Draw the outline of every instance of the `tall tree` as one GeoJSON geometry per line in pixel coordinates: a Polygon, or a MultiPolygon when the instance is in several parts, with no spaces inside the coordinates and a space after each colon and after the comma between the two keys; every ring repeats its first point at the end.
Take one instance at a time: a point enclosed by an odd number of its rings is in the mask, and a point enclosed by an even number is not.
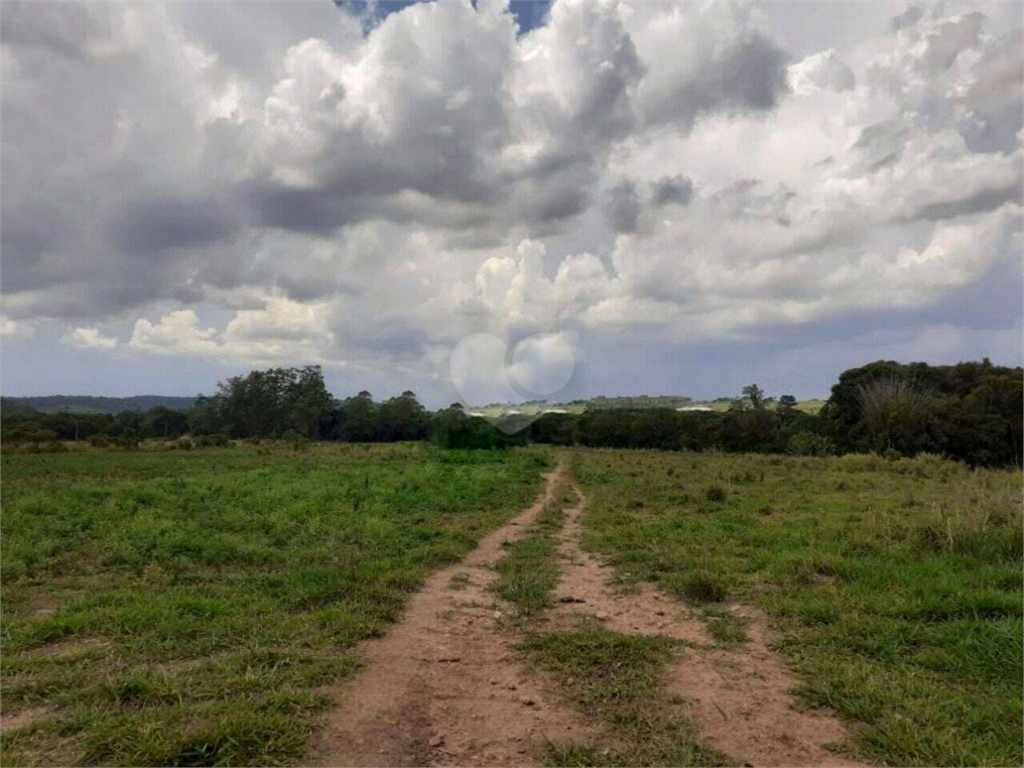
{"type": "Polygon", "coordinates": [[[742,398],[749,403],[753,409],[760,409],[764,407],[766,401],[764,392],[757,384],[751,384],[742,387],[742,398]]]}

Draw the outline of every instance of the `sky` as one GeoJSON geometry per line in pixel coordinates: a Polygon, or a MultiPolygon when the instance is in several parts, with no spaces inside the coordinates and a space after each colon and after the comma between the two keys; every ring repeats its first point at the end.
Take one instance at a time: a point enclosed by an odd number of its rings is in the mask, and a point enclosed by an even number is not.
{"type": "Polygon", "coordinates": [[[4,2],[0,24],[0,389],[4,394],[191,395],[253,368],[318,364],[340,398],[365,389],[382,399],[411,388],[430,406],[543,396],[551,400],[644,393],[718,397],[755,381],[771,395],[825,396],[841,371],[881,358],[942,364],[987,357],[1002,365],[1022,365],[1024,42],[1019,2],[666,2],[656,0],[251,2],[107,3],[4,2]]]}

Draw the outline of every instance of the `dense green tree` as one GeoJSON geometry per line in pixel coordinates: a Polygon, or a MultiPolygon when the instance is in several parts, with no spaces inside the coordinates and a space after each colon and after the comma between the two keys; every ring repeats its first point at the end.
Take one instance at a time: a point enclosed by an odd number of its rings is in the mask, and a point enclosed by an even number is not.
{"type": "Polygon", "coordinates": [[[764,391],[757,384],[752,384],[742,387],[742,399],[749,403],[750,407],[754,409],[760,409],[766,406],[766,400],[764,391]]]}
{"type": "Polygon", "coordinates": [[[196,402],[188,414],[188,422],[189,432],[195,435],[203,435],[217,433],[224,425],[224,420],[221,413],[222,403],[221,399],[217,397],[209,397],[201,395],[197,397],[196,402]]]}
{"type": "Polygon", "coordinates": [[[168,439],[179,437],[189,431],[189,421],[188,414],[180,411],[176,411],[162,406],[156,406],[146,413],[146,420],[149,436],[168,439]]]}
{"type": "Polygon", "coordinates": [[[1019,463],[1021,454],[1024,369],[995,366],[986,359],[981,362],[960,363],[952,366],[932,366],[922,363],[901,364],[893,361],[878,361],[843,372],[821,414],[828,432],[839,450],[850,451],[891,448],[908,456],[920,451],[940,453],[972,464],[991,465],[1019,463]]]}
{"type": "Polygon", "coordinates": [[[576,430],[576,417],[570,414],[546,413],[530,424],[529,429],[530,438],[533,442],[560,445],[572,445],[577,441],[576,430]]]}
{"type": "Polygon", "coordinates": [[[794,395],[786,394],[779,397],[777,405],[777,409],[782,413],[788,413],[796,408],[797,401],[794,395]]]}
{"type": "Polygon", "coordinates": [[[726,413],[677,411],[668,397],[607,398],[593,401],[583,414],[546,414],[539,418],[512,415],[495,424],[467,414],[459,403],[431,415],[409,390],[378,405],[366,390],[339,403],[327,392],[319,366],[256,371],[223,381],[213,397],[198,397],[188,414],[157,406],[145,414],[129,410],[114,416],[100,413],[42,413],[4,398],[0,439],[12,443],[95,438],[98,443],[109,437],[127,447],[146,437],[171,438],[188,431],[212,445],[224,442],[224,436],[314,438],[359,441],[419,440],[429,437],[442,446],[454,448],[499,448],[528,441],[566,445],[668,449],[779,452],[814,455],[871,450],[892,450],[907,455],[927,450],[976,465],[1020,465],[1024,433],[1024,370],[1000,367],[985,360],[948,366],[878,361],[842,372],[820,416],[799,411],[792,395],[781,396],[775,409],[758,385],[748,385],[726,413]]]}
{"type": "Polygon", "coordinates": [[[420,404],[412,391],[405,391],[399,396],[392,398],[380,405],[376,418],[377,426],[376,439],[383,441],[416,440],[424,439],[428,434],[430,426],[430,417],[425,408],[420,404]]]}
{"type": "Polygon", "coordinates": [[[374,402],[370,393],[364,390],[353,397],[348,398],[340,405],[337,429],[337,435],[339,439],[351,442],[361,442],[372,441],[377,437],[376,427],[377,406],[374,402]]]}
{"type": "Polygon", "coordinates": [[[333,399],[326,388],[320,366],[306,366],[302,368],[277,368],[253,371],[245,376],[233,377],[218,385],[216,406],[208,412],[219,425],[218,431],[226,432],[233,437],[271,437],[293,432],[308,438],[317,438],[320,422],[327,417],[333,404],[333,399]]]}

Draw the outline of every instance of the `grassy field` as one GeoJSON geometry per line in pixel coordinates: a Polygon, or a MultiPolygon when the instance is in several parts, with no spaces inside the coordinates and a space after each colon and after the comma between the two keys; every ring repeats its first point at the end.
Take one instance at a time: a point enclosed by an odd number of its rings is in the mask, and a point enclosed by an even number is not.
{"type": "MultiPolygon", "coordinates": [[[[361,639],[382,634],[429,571],[460,559],[478,539],[532,501],[555,457],[552,451],[444,452],[425,445],[370,446],[327,444],[296,450],[284,446],[172,451],[82,450],[65,454],[4,454],[1,579],[3,764],[292,764],[300,762],[318,718],[357,663],[349,650],[361,639]]],[[[1021,765],[1022,677],[1022,485],[1019,471],[975,471],[934,457],[889,461],[868,455],[826,459],[579,449],[570,465],[588,498],[583,518],[585,547],[608,557],[623,585],[646,579],[705,610],[714,639],[742,645],[746,631],[715,606],[736,601],[761,607],[779,632],[777,646],[805,682],[799,693],[807,705],[830,705],[848,720],[861,758],[884,765],[1021,765]]],[[[571,632],[528,634],[524,656],[560,679],[574,704],[623,735],[623,752],[568,746],[550,758],[560,764],[711,764],[725,759],[699,746],[699,735],[675,714],[655,683],[674,646],[663,638],[626,636],[592,625],[571,632]]],[[[509,547],[492,588],[528,623],[547,606],[559,572],[554,537],[576,495],[563,482],[527,537],[509,547]]]]}
{"type": "MultiPolygon", "coordinates": [[[[761,606],[779,632],[778,648],[807,683],[799,693],[808,705],[828,705],[848,719],[861,756],[871,762],[896,765],[1022,765],[1022,488],[1020,471],[977,471],[930,456],[888,462],[873,456],[818,458],[594,450],[579,452],[577,475],[590,501],[584,516],[584,546],[609,557],[623,583],[646,579],[687,601],[713,609],[715,603],[738,601],[761,606]]],[[[724,638],[742,641],[742,628],[719,627],[724,638]]]]}
{"type": "MultiPolygon", "coordinates": [[[[795,409],[810,414],[815,414],[819,413],[825,404],[826,400],[822,399],[810,399],[797,402],[795,409]]],[[[729,410],[731,403],[727,401],[704,401],[691,403],[692,407],[706,407],[719,412],[724,412],[729,410]]]]}
{"type": "MultiPolygon", "coordinates": [[[[467,409],[471,413],[489,418],[498,418],[502,416],[511,414],[534,415],[552,409],[562,412],[579,415],[585,412],[589,406],[580,403],[556,404],[509,404],[497,406],[472,407],[467,409]]],[[[704,408],[720,412],[728,412],[731,402],[727,401],[693,401],[685,406],[692,408],[704,408]]],[[[796,409],[811,414],[817,414],[822,408],[826,401],[822,399],[810,399],[797,402],[796,409]]]]}
{"type": "Polygon", "coordinates": [[[334,444],[301,449],[245,447],[183,451],[88,450],[70,453],[2,456],[2,713],[11,726],[2,736],[3,764],[103,764],[122,765],[279,764],[300,762],[319,711],[331,701],[329,686],[351,673],[356,663],[348,650],[359,640],[380,634],[400,615],[405,599],[431,569],[460,559],[480,537],[529,503],[541,488],[541,472],[552,463],[550,451],[528,449],[497,453],[442,452],[423,445],[366,446],[334,444]]]}

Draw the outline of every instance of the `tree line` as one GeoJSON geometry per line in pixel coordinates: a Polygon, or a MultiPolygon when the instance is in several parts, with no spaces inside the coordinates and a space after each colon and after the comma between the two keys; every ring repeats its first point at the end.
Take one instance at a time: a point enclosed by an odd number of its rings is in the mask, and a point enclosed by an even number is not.
{"type": "Polygon", "coordinates": [[[132,446],[144,439],[192,439],[204,444],[224,444],[230,439],[334,440],[352,442],[431,441],[448,448],[499,448],[528,443],[673,450],[782,453],[812,455],[873,451],[896,457],[931,452],[980,466],[1021,464],[1024,370],[997,366],[986,360],[947,366],[879,361],[842,372],[820,414],[803,413],[790,394],[770,399],[756,384],[745,387],[724,412],[685,411],[669,407],[631,408],[620,401],[605,409],[592,402],[583,414],[547,413],[538,418],[513,413],[493,422],[467,414],[459,403],[433,413],[424,408],[411,390],[379,403],[366,390],[340,401],[328,392],[320,366],[255,371],[223,381],[214,395],[199,398],[188,413],[157,406],[146,413],[94,414],[42,414],[25,407],[3,407],[2,441],[38,445],[60,440],[87,440],[132,446]]]}

